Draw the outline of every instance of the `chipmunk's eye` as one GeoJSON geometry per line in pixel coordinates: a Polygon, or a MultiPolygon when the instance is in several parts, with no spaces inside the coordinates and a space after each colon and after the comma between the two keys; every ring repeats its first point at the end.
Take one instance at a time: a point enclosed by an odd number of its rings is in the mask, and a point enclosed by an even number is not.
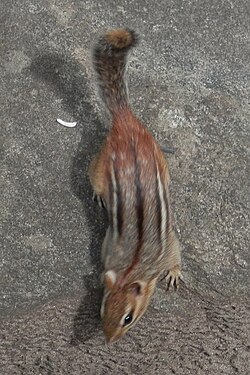
{"type": "Polygon", "coordinates": [[[128,325],[132,322],[133,318],[133,312],[130,312],[129,314],[125,316],[123,324],[123,326],[127,326],[128,325]]]}

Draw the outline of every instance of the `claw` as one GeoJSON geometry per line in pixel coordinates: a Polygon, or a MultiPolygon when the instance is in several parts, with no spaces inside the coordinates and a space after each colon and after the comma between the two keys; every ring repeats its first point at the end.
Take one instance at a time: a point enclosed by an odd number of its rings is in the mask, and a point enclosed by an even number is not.
{"type": "Polygon", "coordinates": [[[169,271],[165,279],[168,285],[169,286],[173,287],[175,286],[177,290],[179,287],[180,280],[183,280],[183,274],[182,276],[181,271],[179,267],[180,266],[177,266],[175,267],[169,271]]]}
{"type": "Polygon", "coordinates": [[[96,201],[94,200],[96,200],[99,206],[99,207],[104,208],[106,208],[105,202],[99,195],[94,192],[93,193],[92,200],[96,201]]]}
{"type": "Polygon", "coordinates": [[[178,150],[175,148],[169,147],[165,145],[162,144],[161,146],[161,150],[165,153],[175,154],[174,153],[178,150]]]}

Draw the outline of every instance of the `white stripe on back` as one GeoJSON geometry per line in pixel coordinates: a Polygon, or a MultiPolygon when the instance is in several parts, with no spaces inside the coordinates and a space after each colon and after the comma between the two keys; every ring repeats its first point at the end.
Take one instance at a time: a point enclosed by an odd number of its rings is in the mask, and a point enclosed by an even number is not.
{"type": "Polygon", "coordinates": [[[111,208],[112,212],[113,224],[113,237],[114,241],[116,241],[118,237],[118,214],[117,195],[117,185],[114,170],[113,162],[112,161],[111,172],[111,176],[113,191],[113,205],[111,208]]]}
{"type": "Polygon", "coordinates": [[[157,172],[157,181],[159,194],[161,205],[161,240],[162,246],[164,246],[165,238],[166,227],[167,217],[167,210],[166,203],[164,199],[164,187],[161,180],[159,172],[158,166],[156,166],[157,172]]]}

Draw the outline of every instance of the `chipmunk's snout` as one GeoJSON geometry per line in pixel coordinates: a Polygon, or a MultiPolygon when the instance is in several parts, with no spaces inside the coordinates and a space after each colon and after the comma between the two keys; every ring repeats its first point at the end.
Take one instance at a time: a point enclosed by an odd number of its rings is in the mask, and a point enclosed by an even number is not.
{"type": "Polygon", "coordinates": [[[107,344],[111,344],[118,341],[123,335],[122,333],[119,333],[115,335],[109,335],[109,334],[104,332],[105,338],[105,340],[107,344]]]}
{"type": "Polygon", "coordinates": [[[105,335],[105,338],[106,344],[111,344],[116,341],[115,338],[110,337],[106,337],[105,335]]]}

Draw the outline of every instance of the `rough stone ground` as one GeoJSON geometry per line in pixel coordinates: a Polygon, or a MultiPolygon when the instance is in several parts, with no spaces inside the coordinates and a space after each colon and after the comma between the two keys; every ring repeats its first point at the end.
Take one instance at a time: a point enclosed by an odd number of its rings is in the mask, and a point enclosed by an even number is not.
{"type": "Polygon", "coordinates": [[[249,22],[250,5],[247,0],[197,0],[122,1],[18,0],[2,0],[0,5],[1,55],[0,91],[2,160],[1,183],[0,336],[0,374],[167,374],[237,374],[248,375],[250,366],[249,255],[249,22]],[[129,79],[131,101],[135,112],[147,125],[160,142],[178,148],[176,154],[169,157],[172,178],[171,193],[183,249],[185,283],[177,293],[167,292],[164,283],[160,283],[149,310],[140,322],[123,340],[111,346],[104,345],[98,313],[101,298],[100,273],[100,247],[107,223],[105,215],[91,199],[91,190],[87,177],[87,169],[91,158],[97,151],[105,134],[107,125],[95,94],[90,57],[90,48],[97,34],[108,28],[125,25],[136,29],[141,37],[141,43],[130,56],[129,79]],[[79,123],[75,129],[65,129],[54,121],[59,117],[79,123]]]}

